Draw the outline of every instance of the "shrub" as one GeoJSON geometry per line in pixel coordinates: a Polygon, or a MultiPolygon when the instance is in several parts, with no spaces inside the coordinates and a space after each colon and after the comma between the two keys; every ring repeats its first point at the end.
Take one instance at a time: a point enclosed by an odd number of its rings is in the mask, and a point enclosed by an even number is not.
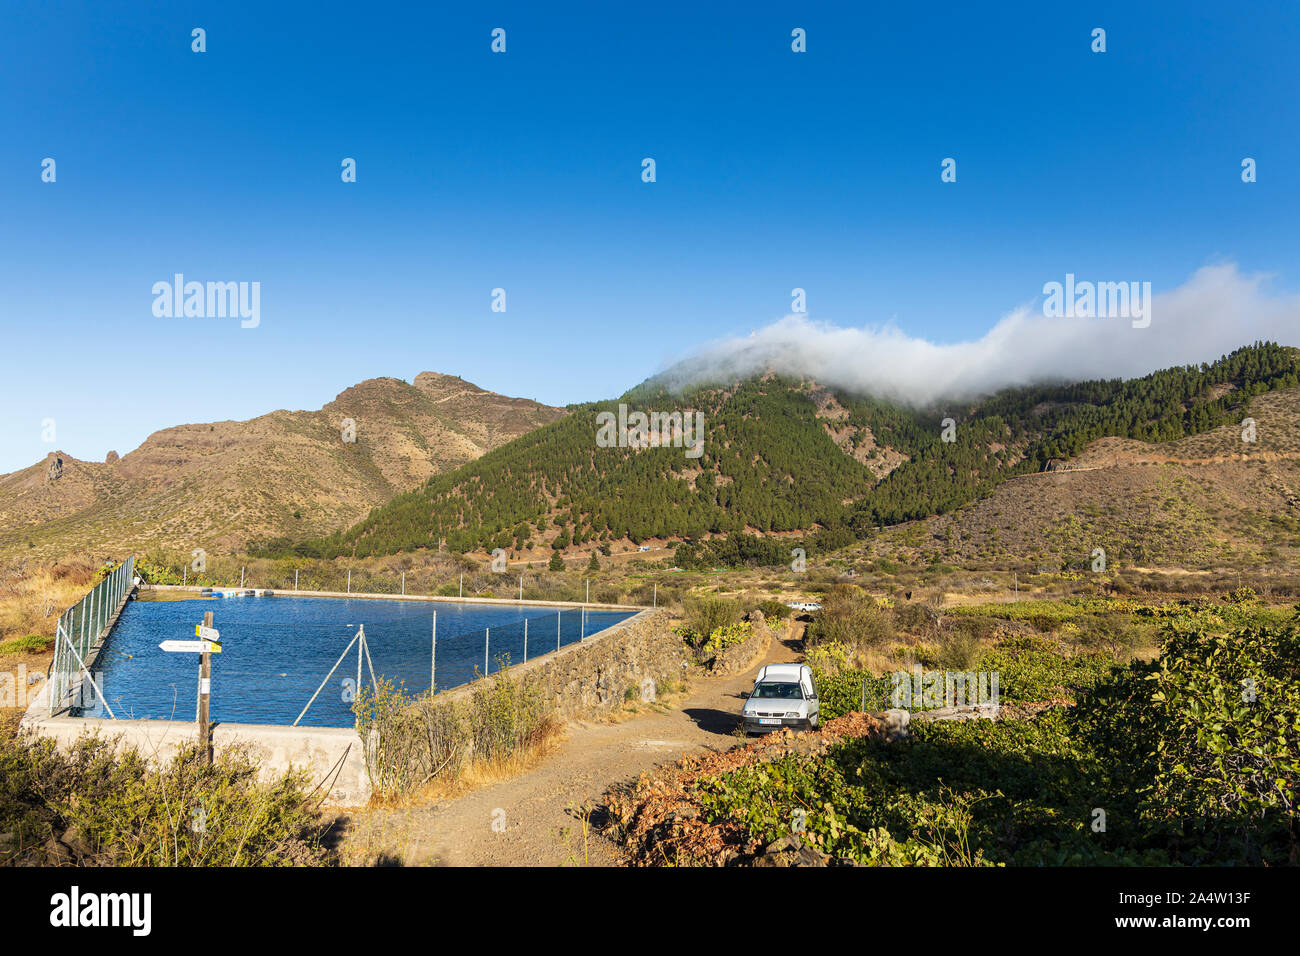
{"type": "Polygon", "coordinates": [[[737,601],[712,595],[689,595],[684,597],[682,603],[686,618],[684,635],[692,646],[698,648],[711,635],[736,623],[740,615],[740,606],[737,601]]]}
{"type": "Polygon", "coordinates": [[[894,631],[889,618],[872,598],[860,589],[851,585],[837,585],[824,597],[822,610],[817,612],[805,632],[805,644],[810,647],[823,643],[838,643],[854,647],[878,647],[893,637],[894,631]]]}
{"type": "Polygon", "coordinates": [[[506,667],[489,679],[476,682],[467,702],[410,697],[390,681],[380,681],[377,689],[363,688],[354,703],[358,732],[364,742],[367,770],[376,793],[386,798],[412,793],[437,776],[458,776],[470,760],[489,762],[514,755],[534,746],[555,730],[554,703],[536,678],[517,680],[506,667]]]}
{"type": "Polygon", "coordinates": [[[0,642],[0,656],[27,654],[32,653],[41,653],[49,649],[53,642],[53,638],[35,634],[24,637],[11,639],[0,642]]]}
{"type": "Polygon", "coordinates": [[[741,644],[752,635],[752,625],[748,622],[741,621],[714,630],[698,649],[700,657],[710,657],[727,648],[741,644]]]}
{"type": "Polygon", "coordinates": [[[201,761],[197,747],[185,747],[174,759],[156,767],[148,764],[134,749],[115,754],[111,740],[87,735],[79,738],[67,752],[58,750],[50,739],[0,737],[0,832],[8,837],[0,846],[0,864],[52,864],[80,862],[86,865],[149,866],[226,866],[319,864],[327,860],[321,841],[324,831],[313,806],[320,798],[306,790],[308,780],[300,770],[270,782],[258,782],[258,762],[245,750],[230,747],[219,752],[211,766],[201,761]]]}
{"type": "Polygon", "coordinates": [[[1152,663],[1134,663],[1097,688],[1077,714],[1078,730],[1093,739],[1112,775],[1111,784],[1137,795],[1139,812],[1155,827],[1169,827],[1169,838],[1197,846],[1205,860],[1262,864],[1294,861],[1297,848],[1293,824],[1300,781],[1300,627],[1294,619],[1280,626],[1247,626],[1220,633],[1174,621],[1165,627],[1161,657],[1152,663]]]}

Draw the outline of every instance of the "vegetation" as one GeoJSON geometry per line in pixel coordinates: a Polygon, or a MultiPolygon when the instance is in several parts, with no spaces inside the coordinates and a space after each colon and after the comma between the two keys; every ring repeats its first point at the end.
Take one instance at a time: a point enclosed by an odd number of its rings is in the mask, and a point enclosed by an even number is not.
{"type": "Polygon", "coordinates": [[[390,681],[382,681],[376,690],[364,689],[354,702],[358,732],[366,743],[366,765],[375,794],[384,799],[410,796],[438,777],[454,778],[463,773],[471,762],[488,764],[518,755],[540,745],[558,729],[553,701],[536,678],[520,680],[506,666],[491,678],[474,684],[466,701],[410,697],[390,681]]]}
{"type": "Polygon", "coordinates": [[[0,864],[18,865],[223,866],[315,865],[330,861],[322,842],[324,829],[315,812],[319,796],[307,792],[305,775],[293,773],[271,782],[259,782],[257,761],[244,751],[225,748],[210,766],[201,762],[197,748],[184,748],[176,758],[160,766],[151,766],[134,750],[116,754],[111,742],[93,735],[80,738],[67,753],[59,751],[50,739],[31,739],[0,734],[0,864]]]}
{"type": "MultiPolygon", "coordinates": [[[[915,723],[905,741],[853,738],[818,755],[792,755],[770,762],[756,762],[698,783],[695,798],[708,821],[733,823],[762,845],[793,831],[797,810],[806,828],[804,840],[831,855],[868,864],[993,865],[1247,865],[1295,863],[1299,848],[1294,827],[1295,801],[1300,785],[1300,615],[1293,613],[1276,623],[1274,614],[1246,606],[1230,612],[1231,625],[1214,609],[1150,608],[1163,621],[1159,660],[1121,665],[1103,653],[1069,658],[1037,641],[1004,642],[979,664],[1002,672],[1003,702],[1047,698],[1061,690],[1081,704],[991,721],[915,723]]],[[[858,708],[865,677],[870,709],[888,695],[887,678],[845,672],[819,680],[825,717],[858,708]]]]}
{"type": "Polygon", "coordinates": [[[1094,439],[1109,435],[1164,442],[1239,420],[1245,401],[1262,392],[1297,385],[1297,361],[1291,351],[1267,342],[1238,350],[1214,363],[1170,369],[1130,381],[1112,380],[1005,390],[966,409],[915,410],[814,388],[806,383],[772,377],[675,395],[650,382],[622,398],[637,407],[669,412],[704,411],[708,436],[698,459],[672,447],[624,448],[596,446],[596,417],[605,405],[577,405],[566,418],[536,429],[448,474],[436,476],[416,491],[398,496],[343,533],[299,542],[284,538],[254,543],[257,553],[324,557],[376,555],[444,546],[452,552],[526,549],[547,543],[555,550],[619,540],[684,539],[696,549],[681,552],[682,567],[741,560],[783,565],[791,561],[788,542],[756,544],[758,535],[812,532],[831,536],[821,545],[826,551],[885,526],[947,512],[981,496],[1009,477],[1040,470],[1049,459],[1073,455],[1094,439]],[[898,457],[899,464],[878,480],[876,470],[854,457],[868,441],[898,457]],[[845,444],[834,439],[817,403],[830,397],[842,411],[834,423],[845,444]],[[953,418],[955,432],[942,428],[944,418],[953,418]],[[731,536],[725,546],[706,539],[731,536]]]}

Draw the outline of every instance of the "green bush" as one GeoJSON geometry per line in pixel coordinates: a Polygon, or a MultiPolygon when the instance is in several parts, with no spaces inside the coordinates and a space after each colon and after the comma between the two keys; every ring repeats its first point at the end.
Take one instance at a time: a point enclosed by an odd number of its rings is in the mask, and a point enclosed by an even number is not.
{"type": "Polygon", "coordinates": [[[709,657],[727,648],[738,645],[749,639],[752,634],[752,626],[749,622],[741,621],[714,630],[698,649],[700,657],[709,657]]]}
{"type": "Polygon", "coordinates": [[[1094,691],[1076,716],[1079,731],[1094,741],[1110,774],[1109,785],[1137,795],[1139,812],[1154,825],[1169,828],[1170,838],[1187,844],[1187,854],[1205,853],[1205,859],[1260,864],[1294,862],[1297,849],[1294,818],[1300,787],[1300,627],[1294,619],[1282,626],[1250,626],[1219,633],[1177,622],[1167,625],[1158,661],[1134,664],[1094,691]]]}
{"type": "Polygon", "coordinates": [[[15,655],[44,652],[53,644],[54,638],[33,634],[25,637],[11,639],[0,642],[0,656],[15,655]]]}
{"type": "Polygon", "coordinates": [[[709,636],[733,625],[739,620],[741,610],[739,602],[714,595],[687,595],[682,601],[686,622],[683,634],[691,645],[698,649],[709,636]]]}
{"type": "Polygon", "coordinates": [[[779,621],[787,619],[790,615],[791,609],[783,603],[779,601],[770,599],[765,599],[759,603],[758,609],[764,616],[768,620],[779,621]]]}
{"type": "MultiPolygon", "coordinates": [[[[758,762],[698,783],[694,795],[706,820],[738,822],[751,838],[764,843],[793,831],[797,811],[803,816],[807,841],[825,852],[866,864],[955,865],[1293,865],[1299,852],[1294,820],[1300,773],[1300,620],[1209,629],[1204,620],[1173,614],[1166,620],[1160,660],[1117,667],[1099,654],[1065,659],[1056,644],[1041,637],[1006,641],[985,660],[1002,666],[1011,686],[1031,697],[1059,687],[1083,700],[1075,709],[1052,708],[1031,719],[914,723],[909,738],[895,743],[873,738],[849,740],[817,755],[792,755],[770,762],[758,762]],[[1106,828],[1094,829],[1098,808],[1106,812],[1106,828]]],[[[826,719],[859,707],[863,674],[816,675],[826,719]]],[[[890,692],[888,678],[868,678],[868,709],[878,709],[890,692]]]]}
{"type": "Polygon", "coordinates": [[[322,845],[323,827],[314,810],[320,795],[307,792],[307,777],[299,770],[267,783],[258,781],[258,761],[245,750],[228,748],[219,752],[211,766],[201,761],[196,747],[187,747],[165,764],[151,767],[134,749],[115,755],[111,742],[96,736],[83,736],[66,752],[58,751],[51,740],[0,736],[0,858],[0,863],[45,865],[74,862],[99,866],[231,866],[312,865],[328,860],[322,845]]]}
{"type": "Polygon", "coordinates": [[[877,602],[858,587],[850,585],[836,585],[823,600],[821,610],[817,612],[805,632],[805,643],[810,646],[825,643],[834,642],[853,647],[878,647],[893,637],[894,631],[890,618],[877,602]]]}
{"type": "Polygon", "coordinates": [[[892,708],[891,695],[893,678],[889,675],[877,676],[863,670],[844,670],[834,674],[814,669],[814,678],[818,692],[820,717],[824,722],[861,709],[864,681],[866,689],[866,712],[872,712],[892,708]]]}
{"type": "Polygon", "coordinates": [[[1006,702],[1039,702],[1073,694],[1093,687],[1116,667],[1116,661],[1108,655],[1093,652],[1065,658],[1056,642],[1040,636],[1024,636],[1005,640],[978,658],[976,670],[998,674],[1000,698],[1006,702]]]}

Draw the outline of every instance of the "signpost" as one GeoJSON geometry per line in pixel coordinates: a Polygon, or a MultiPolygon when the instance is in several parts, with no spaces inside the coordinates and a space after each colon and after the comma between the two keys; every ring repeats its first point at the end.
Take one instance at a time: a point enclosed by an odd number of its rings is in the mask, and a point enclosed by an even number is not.
{"type": "Polygon", "coordinates": [[[203,624],[195,626],[196,640],[166,640],[157,645],[165,652],[200,653],[200,663],[198,709],[199,739],[201,758],[206,764],[211,762],[210,688],[211,670],[211,653],[221,653],[220,632],[213,626],[213,612],[205,612],[203,624]]]}

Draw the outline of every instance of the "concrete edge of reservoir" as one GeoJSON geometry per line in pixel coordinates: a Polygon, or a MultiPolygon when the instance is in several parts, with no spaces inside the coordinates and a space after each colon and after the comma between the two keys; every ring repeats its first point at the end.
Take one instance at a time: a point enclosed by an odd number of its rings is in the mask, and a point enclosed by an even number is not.
{"type": "MultiPolygon", "coordinates": [[[[271,780],[296,767],[307,772],[312,787],[328,788],[322,803],[334,806],[361,806],[371,798],[372,790],[365,762],[364,743],[355,729],[274,724],[214,723],[212,737],[214,753],[235,746],[246,747],[258,764],[262,779],[271,780]]],[[[169,761],[183,745],[198,743],[198,727],[194,721],[180,721],[49,716],[49,681],[45,681],[19,723],[22,730],[53,739],[60,749],[69,749],[82,735],[95,734],[116,742],[116,747],[135,750],[152,763],[169,761]]],[[[602,610],[636,610],[640,612],[589,637],[585,642],[566,645],[558,654],[564,656],[600,646],[640,619],[653,609],[599,605],[602,610]]],[[[522,668],[546,661],[550,653],[518,666],[522,668]]],[[[465,688],[450,688],[449,695],[465,688]]]]}
{"type": "Polygon", "coordinates": [[[339,592],[298,590],[275,588],[141,584],[139,590],[144,591],[155,590],[159,591],[223,594],[256,596],[309,597],[403,601],[416,602],[481,604],[490,605],[521,605],[542,607],[581,608],[597,611],[642,611],[652,609],[642,605],[604,604],[591,602],[573,602],[534,600],[513,598],[459,597],[452,596],[399,594],[360,592],[339,592]]]}

